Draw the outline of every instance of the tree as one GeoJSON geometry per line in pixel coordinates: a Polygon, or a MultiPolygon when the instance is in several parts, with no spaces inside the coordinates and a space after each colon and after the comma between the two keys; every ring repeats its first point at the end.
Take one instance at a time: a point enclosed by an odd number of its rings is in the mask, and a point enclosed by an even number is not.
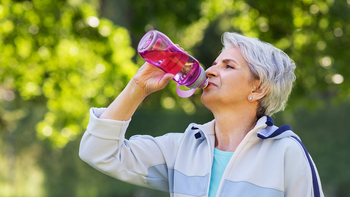
{"type": "Polygon", "coordinates": [[[135,51],[130,45],[130,39],[128,31],[124,28],[117,26],[107,19],[100,19],[94,7],[86,3],[75,4],[71,1],[49,0],[43,1],[2,1],[0,5],[0,33],[1,37],[0,48],[3,52],[0,59],[0,81],[2,93],[2,98],[1,102],[4,107],[0,116],[3,123],[2,128],[8,129],[6,125],[9,124],[5,117],[17,108],[8,104],[17,99],[37,105],[43,105],[47,107],[44,117],[37,125],[37,136],[42,139],[49,138],[55,147],[64,147],[69,140],[74,140],[86,127],[88,116],[87,112],[91,106],[104,106],[120,92],[129,79],[133,76],[137,69],[131,58],[135,55],[135,51]]]}

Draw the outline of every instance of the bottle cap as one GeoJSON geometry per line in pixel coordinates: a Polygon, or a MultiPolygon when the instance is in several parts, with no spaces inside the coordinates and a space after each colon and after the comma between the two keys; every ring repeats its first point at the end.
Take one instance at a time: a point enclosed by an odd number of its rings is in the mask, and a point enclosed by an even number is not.
{"type": "Polygon", "coordinates": [[[200,73],[198,77],[193,84],[192,84],[186,87],[192,88],[189,90],[181,90],[179,84],[177,84],[177,94],[181,97],[186,98],[192,96],[196,90],[196,88],[206,88],[208,84],[208,79],[206,77],[204,69],[200,66],[200,73]]]}
{"type": "Polygon", "coordinates": [[[195,81],[195,82],[188,86],[186,86],[192,89],[199,88],[205,88],[207,85],[208,84],[205,72],[203,68],[204,67],[199,66],[200,68],[200,73],[198,77],[195,81]]]}

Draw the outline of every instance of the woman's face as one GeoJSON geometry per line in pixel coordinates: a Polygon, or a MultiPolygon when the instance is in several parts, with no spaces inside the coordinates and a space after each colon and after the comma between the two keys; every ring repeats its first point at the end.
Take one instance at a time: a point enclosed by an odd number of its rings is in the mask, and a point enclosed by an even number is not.
{"type": "Polygon", "coordinates": [[[243,107],[249,102],[248,98],[254,89],[254,85],[259,81],[254,79],[248,66],[248,64],[241,54],[240,50],[235,47],[229,47],[224,49],[214,62],[213,65],[206,70],[206,74],[209,79],[209,83],[207,87],[203,91],[202,98],[201,96],[202,101],[207,108],[211,110],[217,107],[231,108],[232,106],[237,107],[241,106],[243,107]]]}

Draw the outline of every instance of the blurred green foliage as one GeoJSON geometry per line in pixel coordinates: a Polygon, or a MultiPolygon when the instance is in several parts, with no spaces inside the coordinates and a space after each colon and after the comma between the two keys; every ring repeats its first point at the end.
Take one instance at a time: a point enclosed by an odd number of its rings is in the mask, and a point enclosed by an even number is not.
{"type": "MultiPolygon", "coordinates": [[[[64,147],[69,140],[74,140],[82,131],[84,126],[87,122],[87,112],[91,105],[102,106],[120,92],[124,85],[138,69],[130,59],[135,55],[135,51],[130,45],[130,38],[127,29],[115,25],[107,19],[99,19],[95,8],[88,4],[82,3],[77,5],[71,2],[51,0],[43,0],[18,2],[14,1],[2,1],[0,6],[1,28],[1,40],[0,49],[2,53],[0,61],[0,79],[4,100],[11,101],[15,99],[20,99],[24,101],[33,100],[40,98],[47,110],[42,120],[38,123],[36,130],[40,139],[50,138],[54,147],[64,147]]],[[[3,112],[14,109],[5,107],[3,112]]]]}
{"type": "MultiPolygon", "coordinates": [[[[143,62],[135,50],[139,40],[145,32],[151,29],[160,30],[198,59],[204,67],[210,66],[222,48],[220,37],[224,31],[234,31],[266,41],[285,51],[297,64],[297,80],[286,112],[276,115],[277,125],[291,124],[304,141],[318,167],[327,196],[349,196],[350,177],[347,168],[350,162],[347,156],[349,135],[345,124],[349,109],[350,87],[349,83],[350,67],[350,1],[320,0],[257,1],[247,0],[180,0],[176,1],[146,0],[119,0],[113,1],[99,0],[0,0],[0,118],[0,196],[169,196],[164,193],[129,185],[110,178],[89,167],[78,158],[79,140],[87,125],[89,107],[105,107],[118,95],[143,62]]],[[[138,134],[142,128],[147,134],[156,135],[174,131],[181,132],[189,122],[203,123],[212,119],[212,115],[201,104],[200,91],[186,100],[175,95],[175,83],[171,82],[165,89],[148,96],[135,115],[127,135],[138,134]]]]}

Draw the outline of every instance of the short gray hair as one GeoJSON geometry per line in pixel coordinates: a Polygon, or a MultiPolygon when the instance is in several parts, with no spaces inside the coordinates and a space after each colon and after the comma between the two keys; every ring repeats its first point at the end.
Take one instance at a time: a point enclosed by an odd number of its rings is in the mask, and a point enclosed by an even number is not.
{"type": "Polygon", "coordinates": [[[247,62],[251,72],[254,78],[260,80],[260,88],[270,88],[267,93],[259,102],[257,113],[258,118],[265,115],[271,116],[275,113],[281,110],[284,110],[285,106],[291,92],[293,84],[296,78],[294,72],[296,66],[294,62],[286,53],[270,44],[259,40],[260,39],[246,37],[236,33],[225,32],[222,37],[222,42],[224,46],[224,49],[231,46],[234,46],[240,49],[242,55],[247,62]]]}

